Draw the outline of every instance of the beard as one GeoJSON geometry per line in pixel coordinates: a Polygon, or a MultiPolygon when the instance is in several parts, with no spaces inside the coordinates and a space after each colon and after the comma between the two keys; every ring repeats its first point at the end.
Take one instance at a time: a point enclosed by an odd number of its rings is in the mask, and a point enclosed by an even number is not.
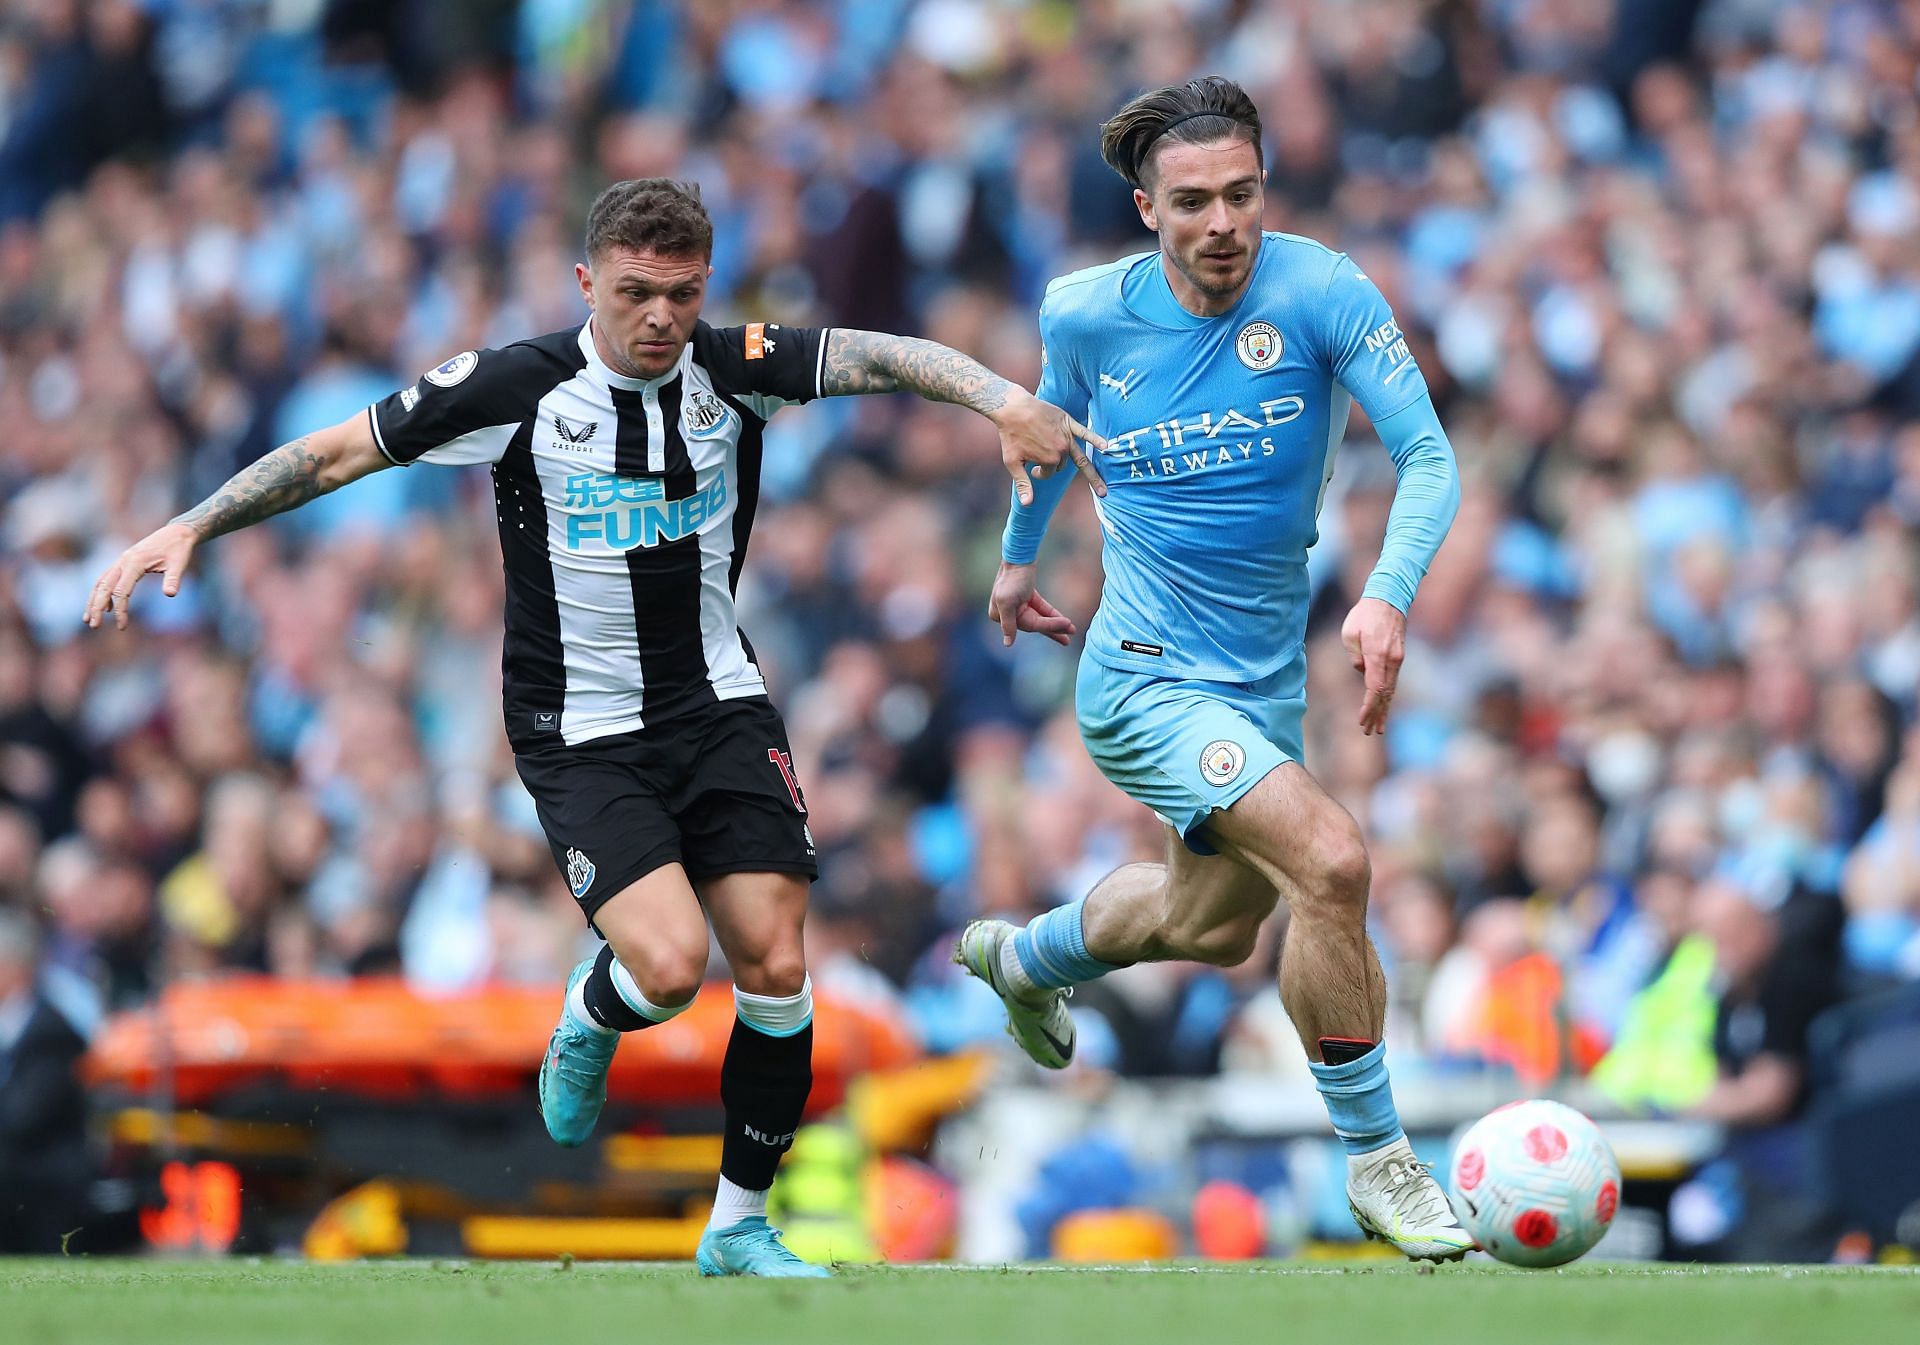
{"type": "Polygon", "coordinates": [[[1173,263],[1183,276],[1195,289],[1211,298],[1221,298],[1231,295],[1244,285],[1251,271],[1251,254],[1243,251],[1235,260],[1235,267],[1224,275],[1217,271],[1203,271],[1199,269],[1202,259],[1197,252],[1190,261],[1170,253],[1173,263]]]}

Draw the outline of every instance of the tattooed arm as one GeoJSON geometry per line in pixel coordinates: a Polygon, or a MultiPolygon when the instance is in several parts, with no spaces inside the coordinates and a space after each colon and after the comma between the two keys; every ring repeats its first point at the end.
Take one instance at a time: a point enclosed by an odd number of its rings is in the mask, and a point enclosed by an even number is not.
{"type": "Polygon", "coordinates": [[[928,340],[884,333],[831,328],[821,374],[821,395],[853,395],[907,391],[931,400],[959,404],[989,417],[1005,407],[1011,394],[1024,391],[964,354],[928,340]]]}
{"type": "Polygon", "coordinates": [[[236,474],[212,496],[127,549],[95,582],[83,616],[87,626],[96,628],[111,614],[123,630],[128,625],[128,604],[135,585],[147,574],[163,574],[163,592],[174,597],[198,543],[284,512],[390,464],[376,444],[365,412],[346,421],[279,447],[236,474]]]}
{"type": "Polygon", "coordinates": [[[999,431],[1003,461],[1024,501],[1032,499],[1032,477],[1049,475],[1068,460],[1087,478],[1097,494],[1105,495],[1104,485],[1080,442],[1104,449],[1105,441],[1065,413],[960,352],[931,341],[882,333],[834,328],[827,333],[819,387],[824,396],[910,391],[928,400],[964,405],[991,420],[999,431]]]}

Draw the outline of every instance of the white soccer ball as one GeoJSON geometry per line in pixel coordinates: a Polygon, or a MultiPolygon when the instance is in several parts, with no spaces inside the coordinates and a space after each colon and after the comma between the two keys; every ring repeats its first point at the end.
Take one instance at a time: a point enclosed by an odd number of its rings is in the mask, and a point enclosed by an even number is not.
{"type": "Polygon", "coordinates": [[[1463,1224],[1484,1250],[1503,1262],[1525,1267],[1550,1267],[1568,1263],[1589,1251],[1603,1236],[1618,1210],[1621,1175],[1615,1155],[1592,1121],[1574,1109],[1554,1101],[1534,1100],[1510,1103],[1488,1114],[1469,1128],[1456,1145],[1451,1167],[1452,1200],[1463,1224]]]}

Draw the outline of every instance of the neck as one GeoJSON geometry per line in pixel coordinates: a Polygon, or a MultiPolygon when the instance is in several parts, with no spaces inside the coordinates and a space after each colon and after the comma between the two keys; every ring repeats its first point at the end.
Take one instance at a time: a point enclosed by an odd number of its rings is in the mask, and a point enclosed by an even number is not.
{"type": "Polygon", "coordinates": [[[1163,248],[1160,257],[1160,264],[1173,295],[1182,308],[1194,316],[1211,317],[1226,312],[1238,302],[1251,283],[1253,268],[1249,267],[1247,277],[1229,293],[1217,295],[1202,290],[1191,281],[1163,248]]]}

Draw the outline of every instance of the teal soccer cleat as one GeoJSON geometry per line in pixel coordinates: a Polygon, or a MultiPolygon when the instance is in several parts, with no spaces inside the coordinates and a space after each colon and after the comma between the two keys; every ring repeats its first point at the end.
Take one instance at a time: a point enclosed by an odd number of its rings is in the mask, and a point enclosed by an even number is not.
{"type": "MultiPolygon", "coordinates": [[[[605,1101],[607,1074],[620,1038],[618,1033],[593,1031],[577,1024],[563,1002],[562,1012],[540,1067],[538,1087],[540,1109],[549,1133],[555,1142],[566,1147],[577,1147],[591,1135],[605,1101]]],[[[595,962],[590,958],[579,963],[568,978],[566,995],[570,999],[575,986],[590,973],[595,962]]]]}
{"type": "Polygon", "coordinates": [[[791,1278],[825,1278],[831,1275],[826,1268],[803,1261],[781,1243],[779,1230],[771,1228],[763,1216],[750,1216],[727,1228],[707,1231],[698,1244],[695,1260],[701,1276],[745,1276],[791,1278]]]}

